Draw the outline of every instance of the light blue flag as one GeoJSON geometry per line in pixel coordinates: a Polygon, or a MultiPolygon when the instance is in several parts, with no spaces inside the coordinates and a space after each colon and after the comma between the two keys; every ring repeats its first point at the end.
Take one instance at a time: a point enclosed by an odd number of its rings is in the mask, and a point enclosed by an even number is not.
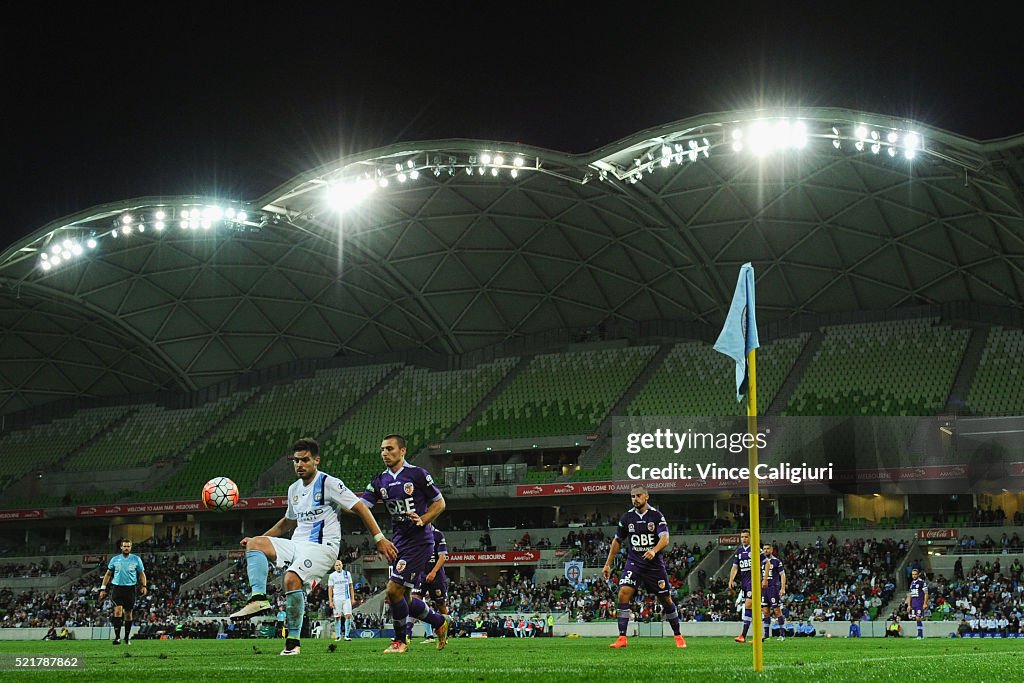
{"type": "Polygon", "coordinates": [[[738,401],[742,401],[748,389],[747,353],[759,347],[759,343],[755,315],[755,296],[754,273],[751,263],[746,263],[741,267],[730,309],[721,333],[713,348],[735,360],[736,365],[735,374],[738,401]]]}

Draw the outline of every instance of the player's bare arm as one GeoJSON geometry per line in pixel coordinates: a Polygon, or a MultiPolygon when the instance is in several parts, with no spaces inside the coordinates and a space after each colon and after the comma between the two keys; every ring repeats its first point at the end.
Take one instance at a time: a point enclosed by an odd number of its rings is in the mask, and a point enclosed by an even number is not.
{"type": "Polygon", "coordinates": [[[602,569],[601,575],[605,579],[609,579],[611,574],[611,563],[620,550],[620,543],[618,538],[613,538],[610,545],[609,555],[602,569]]]}
{"type": "Polygon", "coordinates": [[[382,553],[390,561],[396,560],[398,556],[397,550],[391,541],[384,536],[372,513],[368,507],[360,500],[352,507],[350,511],[359,517],[367,530],[373,537],[378,551],[382,553]]]}
{"type": "Polygon", "coordinates": [[[738,572],[738,566],[734,564],[730,571],[728,582],[728,590],[731,591],[734,589],[734,584],[736,576],[738,572]]]}
{"type": "Polygon", "coordinates": [[[669,542],[669,534],[663,534],[656,545],[645,553],[643,557],[647,560],[653,560],[659,552],[668,546],[669,542]]]}
{"type": "Polygon", "coordinates": [[[438,553],[438,560],[426,576],[426,581],[429,583],[434,581],[438,572],[446,562],[447,553],[438,553]]]}
{"type": "Polygon", "coordinates": [[[431,504],[421,517],[414,511],[407,513],[408,518],[421,527],[431,523],[445,510],[446,506],[445,499],[442,497],[431,503],[431,504]]]}
{"type": "Polygon", "coordinates": [[[144,596],[147,594],[147,590],[148,579],[145,572],[139,572],[138,580],[139,584],[139,591],[140,595],[144,596]]]}

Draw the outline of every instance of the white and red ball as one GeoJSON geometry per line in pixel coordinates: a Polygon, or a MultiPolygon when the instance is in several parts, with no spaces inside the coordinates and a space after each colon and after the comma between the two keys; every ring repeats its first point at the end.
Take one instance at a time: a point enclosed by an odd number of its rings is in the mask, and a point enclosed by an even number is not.
{"type": "Polygon", "coordinates": [[[239,493],[237,485],[230,479],[226,477],[217,477],[207,482],[203,487],[201,495],[201,502],[206,509],[221,511],[229,509],[239,501],[239,493]]]}

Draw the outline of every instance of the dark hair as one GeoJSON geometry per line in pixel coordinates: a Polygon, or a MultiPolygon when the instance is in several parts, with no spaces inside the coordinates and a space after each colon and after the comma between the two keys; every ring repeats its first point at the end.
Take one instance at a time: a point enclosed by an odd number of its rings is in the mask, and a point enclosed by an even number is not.
{"type": "Polygon", "coordinates": [[[128,543],[132,543],[131,539],[130,539],[126,537],[123,537],[119,539],[118,544],[118,548],[122,544],[126,542],[128,543]]]}
{"type": "Polygon", "coordinates": [[[404,449],[407,447],[405,438],[398,434],[389,434],[382,439],[382,441],[393,439],[397,441],[400,448],[404,449]]]}
{"type": "Polygon", "coordinates": [[[634,491],[639,490],[643,492],[644,493],[648,493],[647,488],[640,484],[635,484],[630,487],[630,492],[632,493],[634,491]]]}
{"type": "Polygon", "coordinates": [[[319,452],[320,448],[318,442],[311,437],[304,437],[299,439],[293,444],[292,449],[293,452],[307,451],[314,457],[319,457],[319,452]]]}
{"type": "Polygon", "coordinates": [[[750,532],[751,534],[750,529],[745,529],[741,531],[741,534],[744,533],[748,534],[749,536],[750,532]]]}

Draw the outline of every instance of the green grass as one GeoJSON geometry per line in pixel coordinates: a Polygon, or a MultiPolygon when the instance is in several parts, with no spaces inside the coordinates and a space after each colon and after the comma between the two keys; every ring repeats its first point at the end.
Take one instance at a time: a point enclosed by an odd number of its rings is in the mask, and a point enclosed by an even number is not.
{"type": "Polygon", "coordinates": [[[385,640],[359,640],[339,644],[335,653],[328,653],[328,640],[305,640],[299,657],[279,657],[284,640],[174,641],[137,641],[130,647],[113,647],[109,641],[74,641],[68,642],[0,641],[0,661],[9,662],[12,656],[76,656],[84,658],[85,670],[74,672],[0,673],[2,680],[146,681],[208,681],[293,680],[298,672],[308,680],[342,680],[407,681],[412,671],[420,681],[591,681],[675,680],[706,681],[790,680],[845,681],[995,681],[1002,683],[1019,679],[1024,666],[1024,640],[903,639],[898,641],[876,638],[769,641],[764,647],[764,674],[754,675],[750,646],[733,643],[730,638],[690,638],[687,650],[676,650],[671,639],[632,638],[626,650],[610,651],[608,638],[560,639],[453,639],[446,650],[438,653],[433,646],[416,644],[408,655],[384,655],[385,640]]]}

